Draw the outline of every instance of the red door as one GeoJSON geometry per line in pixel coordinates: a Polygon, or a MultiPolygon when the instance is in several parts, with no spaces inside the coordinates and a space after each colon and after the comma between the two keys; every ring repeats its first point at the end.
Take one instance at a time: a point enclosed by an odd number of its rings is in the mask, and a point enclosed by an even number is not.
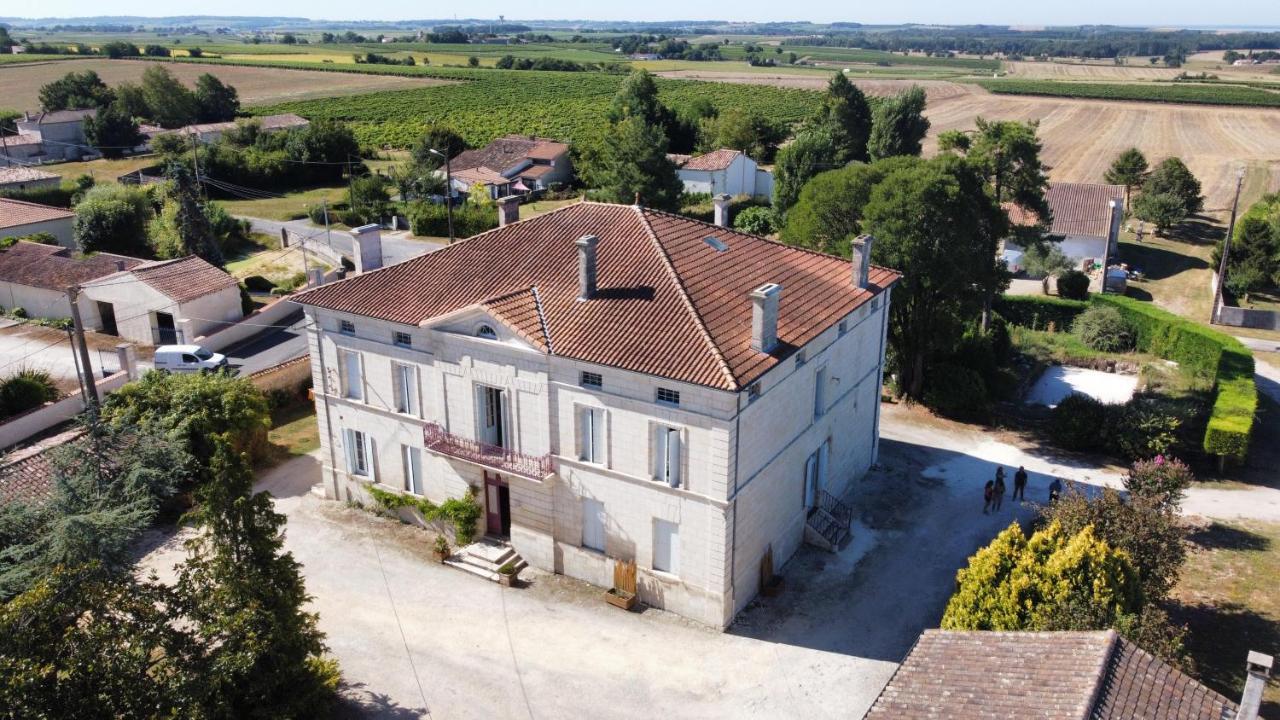
{"type": "Polygon", "coordinates": [[[487,472],[484,473],[485,487],[486,533],[500,537],[509,537],[510,525],[509,489],[507,484],[500,475],[487,472]]]}

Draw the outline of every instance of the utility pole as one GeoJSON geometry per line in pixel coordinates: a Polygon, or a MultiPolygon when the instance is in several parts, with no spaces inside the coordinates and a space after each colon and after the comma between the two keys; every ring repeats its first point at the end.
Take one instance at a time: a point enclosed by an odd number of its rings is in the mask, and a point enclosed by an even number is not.
{"type": "Polygon", "coordinates": [[[1214,301],[1211,308],[1210,324],[1215,324],[1218,318],[1220,306],[1222,302],[1224,286],[1228,263],[1231,242],[1237,218],[1238,203],[1241,192],[1245,171],[1242,166],[1237,172],[1237,181],[1229,223],[1224,241],[1217,280],[1214,301]]]}
{"type": "Polygon", "coordinates": [[[91,366],[81,317],[78,306],[79,286],[69,286],[67,291],[73,323],[74,333],[78,342],[78,350],[87,402],[87,406],[96,408],[99,402],[95,380],[91,366]]]}

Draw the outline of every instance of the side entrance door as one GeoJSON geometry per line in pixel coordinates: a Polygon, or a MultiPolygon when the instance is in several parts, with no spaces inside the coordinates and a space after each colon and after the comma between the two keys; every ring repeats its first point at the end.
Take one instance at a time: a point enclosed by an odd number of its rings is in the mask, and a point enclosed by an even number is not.
{"type": "Polygon", "coordinates": [[[170,313],[156,312],[156,318],[159,344],[164,345],[177,344],[177,334],[174,319],[170,313]]]}
{"type": "Polygon", "coordinates": [[[499,474],[484,471],[485,487],[486,534],[504,538],[510,536],[510,509],[509,486],[499,474]]]}
{"type": "Polygon", "coordinates": [[[113,304],[108,302],[97,301],[97,307],[101,321],[102,332],[111,335],[119,335],[113,304]]]}

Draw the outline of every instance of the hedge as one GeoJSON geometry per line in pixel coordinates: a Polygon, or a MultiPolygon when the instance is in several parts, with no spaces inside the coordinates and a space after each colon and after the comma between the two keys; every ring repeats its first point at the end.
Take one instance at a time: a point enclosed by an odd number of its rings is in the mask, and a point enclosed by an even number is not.
{"type": "Polygon", "coordinates": [[[1067,328],[1076,316],[1091,304],[1115,307],[1135,329],[1137,350],[1175,361],[1192,372],[1215,381],[1216,394],[1203,442],[1204,450],[1211,454],[1242,459],[1246,456],[1258,401],[1252,353],[1234,338],[1163,310],[1151,304],[1122,296],[1096,294],[1087,302],[1032,296],[1004,296],[996,305],[997,311],[1011,324],[1042,330],[1051,319],[1058,328],[1067,328]]]}

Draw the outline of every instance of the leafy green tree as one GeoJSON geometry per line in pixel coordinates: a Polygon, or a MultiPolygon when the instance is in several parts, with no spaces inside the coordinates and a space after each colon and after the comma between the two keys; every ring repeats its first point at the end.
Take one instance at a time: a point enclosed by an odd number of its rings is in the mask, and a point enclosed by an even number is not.
{"type": "Polygon", "coordinates": [[[102,108],[113,102],[116,96],[94,71],[87,70],[80,73],[70,72],[61,78],[41,87],[39,91],[39,98],[42,108],[46,111],[51,111],[86,108],[102,108]]]}
{"type": "MultiPolygon", "coordinates": [[[[1231,250],[1227,272],[1227,286],[1234,295],[1242,297],[1276,282],[1280,277],[1280,203],[1273,210],[1269,208],[1269,202],[1280,199],[1278,195],[1265,197],[1239,219],[1233,232],[1231,250]]],[[[1214,268],[1221,263],[1222,242],[1218,242],[1212,255],[1214,268]]]]}
{"type": "Polygon", "coordinates": [[[148,257],[151,252],[147,242],[149,225],[154,214],[149,193],[144,189],[127,185],[111,184],[94,186],[85,193],[81,201],[76,205],[72,231],[78,247],[83,252],[108,252],[137,257],[148,257]]]}
{"type": "Polygon", "coordinates": [[[232,86],[227,85],[213,75],[207,73],[200,75],[197,79],[194,93],[197,121],[204,123],[222,122],[233,120],[241,109],[237,90],[232,86]]]}
{"type": "Polygon", "coordinates": [[[926,93],[921,87],[914,86],[908,90],[881,101],[872,113],[872,127],[868,142],[868,151],[872,160],[898,156],[920,156],[922,143],[930,127],[930,122],[924,115],[926,104],[926,93]]]}
{"type": "Polygon", "coordinates": [[[968,566],[957,573],[957,589],[949,601],[941,622],[942,629],[1011,631],[1047,629],[1066,608],[1083,607],[1107,622],[1100,627],[1108,627],[1118,616],[1135,614],[1141,609],[1142,599],[1138,578],[1127,552],[1115,549],[1098,537],[1089,525],[1071,535],[1055,522],[1027,537],[1016,521],[970,558],[968,566]]]}
{"type": "Polygon", "coordinates": [[[361,223],[368,223],[377,222],[390,212],[390,204],[386,190],[387,180],[376,173],[355,178],[350,183],[347,195],[349,213],[361,223]]]}
{"type": "Polygon", "coordinates": [[[134,83],[124,82],[115,87],[116,100],[113,104],[119,106],[130,118],[149,118],[151,113],[146,103],[145,96],[140,85],[134,83]]]}
{"type": "Polygon", "coordinates": [[[199,187],[185,165],[171,162],[166,169],[167,191],[164,206],[149,226],[149,234],[152,246],[157,255],[167,259],[183,257],[194,254],[217,266],[221,266],[223,262],[221,247],[213,230],[206,207],[207,203],[200,195],[199,187]]]}
{"type": "Polygon", "coordinates": [[[479,58],[476,56],[469,56],[468,61],[468,66],[474,68],[479,67],[479,58]]]}
{"type": "Polygon", "coordinates": [[[956,347],[966,319],[981,305],[981,288],[995,284],[990,278],[997,270],[991,244],[1007,232],[1007,216],[988,193],[983,177],[965,160],[945,155],[930,161],[904,164],[875,185],[863,213],[862,227],[876,238],[872,251],[873,261],[903,272],[903,278],[895,289],[889,324],[889,340],[898,376],[898,393],[922,401],[926,387],[926,366],[931,359],[956,347]]]}
{"type": "Polygon", "coordinates": [[[0,109],[0,135],[11,135],[17,133],[16,123],[18,119],[24,117],[22,113],[14,110],[0,109]]]}
{"type": "Polygon", "coordinates": [[[195,95],[176,79],[168,69],[158,64],[149,67],[144,71],[141,82],[141,90],[152,121],[164,128],[178,128],[195,122],[198,115],[198,107],[195,95]]]}
{"type": "Polygon", "coordinates": [[[451,159],[467,149],[467,144],[460,134],[451,127],[440,125],[432,125],[427,127],[412,149],[411,156],[414,164],[427,170],[433,170],[443,165],[443,161],[431,152],[432,149],[445,154],[451,159]]]}
{"type": "Polygon", "coordinates": [[[671,111],[662,104],[658,97],[658,90],[653,76],[645,70],[639,69],[632,72],[623,82],[606,112],[606,119],[611,123],[618,123],[628,118],[638,117],[648,124],[665,128],[670,123],[671,111]]]}
{"type": "Polygon", "coordinates": [[[1134,215],[1140,219],[1154,224],[1158,232],[1166,234],[1186,219],[1188,215],[1184,199],[1171,192],[1153,192],[1149,186],[1134,202],[1133,209],[1134,215]]]}
{"type": "Polygon", "coordinates": [[[1037,278],[1051,276],[1071,269],[1074,265],[1055,243],[1041,243],[1028,246],[1025,250],[1022,260],[1022,267],[1029,276],[1037,278]]]}
{"type": "Polygon", "coordinates": [[[298,563],[283,547],[284,516],[274,510],[269,493],[252,491],[253,476],[246,457],[231,450],[232,440],[217,441],[210,462],[210,480],[198,488],[198,503],[191,515],[202,531],[187,542],[189,558],[181,568],[177,588],[182,607],[204,652],[203,665],[206,669],[196,703],[210,717],[271,717],[300,718],[326,715],[336,690],[337,666],[323,658],[324,638],[317,625],[317,615],[303,610],[309,600],[298,563]]]}
{"type": "Polygon", "coordinates": [[[1107,183],[1115,185],[1123,185],[1125,189],[1125,208],[1129,207],[1132,189],[1143,186],[1149,167],[1148,162],[1144,154],[1135,147],[1131,147],[1118,155],[1105,173],[1104,178],[1107,183]]]}
{"type": "Polygon", "coordinates": [[[647,123],[640,116],[630,116],[612,125],[589,162],[585,173],[591,186],[599,191],[602,196],[614,202],[625,203],[635,202],[636,198],[646,206],[673,211],[678,209],[683,187],[674,165],[667,156],[667,141],[660,126],[647,123]]]}
{"type": "Polygon", "coordinates": [[[297,162],[316,163],[310,168],[313,182],[324,182],[342,178],[344,169],[353,172],[360,167],[359,146],[350,128],[345,124],[330,120],[321,119],[311,122],[306,128],[288,133],[285,148],[288,159],[297,162]]]}
{"type": "Polygon", "coordinates": [[[823,131],[810,129],[803,131],[778,152],[775,165],[773,203],[778,212],[785,213],[796,203],[805,184],[820,172],[832,169],[836,148],[831,135],[823,131]]]}
{"type": "Polygon", "coordinates": [[[775,212],[771,207],[754,206],[745,208],[734,215],[733,227],[738,230],[752,234],[763,236],[771,235],[777,231],[777,217],[775,212]]]}
{"type": "Polygon", "coordinates": [[[727,148],[743,152],[759,162],[772,162],[779,145],[788,135],[783,126],[770,120],[760,113],[735,108],[703,120],[700,125],[701,149],[705,151],[727,148]]]}
{"type": "Polygon", "coordinates": [[[900,157],[871,164],[856,163],[842,168],[819,173],[805,184],[795,205],[788,211],[781,235],[783,241],[792,245],[844,256],[850,255],[850,241],[862,231],[863,212],[874,186],[895,170],[912,164],[917,161],[913,158],[900,157]]]}
{"type": "Polygon", "coordinates": [[[147,432],[171,437],[202,464],[208,462],[219,443],[226,442],[236,453],[246,453],[253,459],[262,458],[267,448],[266,435],[270,422],[266,397],[246,379],[233,377],[224,373],[200,374],[148,373],[139,380],[129,383],[107,397],[102,408],[103,421],[117,427],[137,426],[147,432]]]}
{"type": "Polygon", "coordinates": [[[810,124],[813,128],[825,131],[832,138],[836,156],[827,162],[841,165],[853,161],[864,161],[868,159],[867,145],[872,129],[872,116],[870,106],[864,94],[842,73],[837,73],[830,80],[822,104],[810,124]]]}
{"type": "Polygon", "coordinates": [[[101,152],[104,157],[112,159],[123,157],[129,149],[136,147],[145,140],[136,121],[128,113],[121,103],[117,101],[99,110],[95,117],[87,118],[84,125],[84,132],[87,141],[101,152]]]}
{"type": "Polygon", "coordinates": [[[1143,185],[1143,194],[1161,195],[1168,194],[1178,198],[1186,216],[1194,215],[1203,209],[1202,186],[1182,160],[1176,157],[1165,158],[1151,173],[1143,185]]]}

